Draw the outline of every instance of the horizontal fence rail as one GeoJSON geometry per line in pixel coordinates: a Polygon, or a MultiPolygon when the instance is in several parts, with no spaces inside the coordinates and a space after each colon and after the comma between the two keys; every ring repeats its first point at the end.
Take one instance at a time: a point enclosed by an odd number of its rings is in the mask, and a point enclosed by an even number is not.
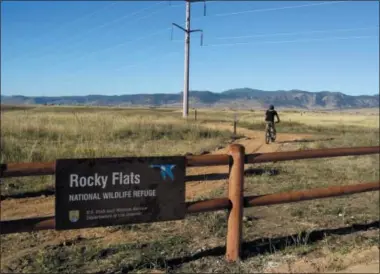
{"type": "MultiPolygon", "coordinates": [[[[239,260],[242,238],[242,216],[244,207],[252,207],[265,206],[334,197],[372,191],[380,191],[380,182],[374,182],[340,186],[335,186],[306,190],[286,192],[254,196],[244,196],[244,164],[251,164],[294,160],[351,156],[380,154],[380,146],[348,148],[320,149],[299,151],[245,154],[244,146],[232,144],[227,155],[216,155],[186,156],[186,167],[229,165],[230,169],[229,174],[209,174],[223,179],[229,176],[228,185],[228,198],[222,198],[199,201],[186,202],[186,214],[192,214],[222,210],[228,210],[228,226],[226,240],[226,261],[235,261],[239,260]]],[[[18,163],[0,164],[0,178],[51,175],[55,175],[55,161],[42,163],[18,163]]],[[[0,234],[6,234],[24,232],[28,232],[51,229],[55,229],[55,216],[1,221],[0,234]]],[[[185,180],[202,180],[201,175],[188,175],[185,180]]],[[[112,225],[124,225],[116,222],[112,225]]]]}
{"type": "MultiPolygon", "coordinates": [[[[248,164],[272,162],[295,160],[319,158],[325,158],[362,155],[379,154],[380,152],[380,146],[376,146],[372,147],[343,148],[321,149],[299,151],[264,153],[246,154],[244,163],[248,164]]],[[[55,175],[55,161],[50,162],[36,163],[20,163],[0,164],[0,178],[49,175],[55,175]]],[[[227,155],[213,155],[191,156],[186,156],[186,163],[188,167],[228,165],[232,161],[231,156],[226,154],[227,155]]]]}
{"type": "Polygon", "coordinates": [[[250,164],[259,163],[273,162],[295,160],[308,159],[323,158],[327,158],[347,156],[367,155],[380,153],[380,146],[375,146],[371,147],[344,148],[320,149],[299,151],[279,152],[267,153],[259,154],[261,153],[254,154],[250,154],[246,155],[245,162],[250,164]]]}
{"type": "Polygon", "coordinates": [[[244,197],[244,207],[253,207],[274,205],[279,204],[299,202],[309,200],[320,199],[354,194],[359,193],[380,190],[380,182],[372,182],[370,183],[365,183],[352,185],[338,186],[333,186],[325,188],[319,188],[307,190],[299,191],[295,191],[273,194],[254,196],[244,197]]]}
{"type": "MultiPolygon", "coordinates": [[[[311,200],[327,198],[354,194],[372,191],[380,190],[380,182],[372,182],[370,183],[366,183],[342,186],[335,186],[324,188],[319,188],[307,190],[286,192],[254,196],[247,196],[243,198],[243,207],[255,207],[297,202],[311,200]]],[[[7,220],[1,222],[1,234],[5,234],[21,232],[28,232],[51,229],[55,229],[55,221],[54,216],[49,216],[47,217],[41,217],[16,220],[7,220]]],[[[187,214],[194,214],[214,211],[231,209],[232,205],[228,198],[219,198],[200,201],[186,202],[187,214]]]]}

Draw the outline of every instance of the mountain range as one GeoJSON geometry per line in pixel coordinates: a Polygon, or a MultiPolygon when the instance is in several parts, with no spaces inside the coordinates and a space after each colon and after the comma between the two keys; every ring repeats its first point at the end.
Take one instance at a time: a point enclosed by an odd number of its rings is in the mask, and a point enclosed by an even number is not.
{"type": "MultiPolygon", "coordinates": [[[[379,108],[379,94],[373,95],[363,95],[353,96],[344,94],[340,92],[331,92],[327,91],[317,92],[311,92],[299,90],[289,90],[267,91],[248,88],[239,88],[237,89],[232,89],[219,93],[208,91],[189,91],[189,108],[213,107],[248,108],[258,108],[267,107],[270,103],[277,107],[292,108],[315,109],[337,109],[360,108],[379,108]]],[[[85,105],[108,106],[138,106],[161,107],[176,107],[182,105],[182,92],[175,94],[142,94],[120,95],[95,95],[77,96],[41,97],[15,96],[1,96],[1,104],[15,104],[19,105],[28,104],[59,105],[85,105]]]]}

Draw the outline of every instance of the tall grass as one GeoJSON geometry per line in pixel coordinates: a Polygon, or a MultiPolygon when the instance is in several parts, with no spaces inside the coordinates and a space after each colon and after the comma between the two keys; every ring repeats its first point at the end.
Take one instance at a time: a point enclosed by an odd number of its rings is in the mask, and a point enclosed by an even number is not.
{"type": "MultiPolygon", "coordinates": [[[[46,113],[37,108],[29,111],[14,111],[2,113],[1,136],[1,154],[0,163],[25,162],[35,162],[50,161],[61,158],[108,157],[182,155],[189,152],[197,154],[205,150],[211,150],[231,139],[231,132],[211,130],[194,123],[183,121],[182,118],[168,115],[153,114],[149,109],[147,115],[144,110],[126,111],[112,111],[114,110],[96,112],[92,111],[67,111],[50,112],[49,107],[46,113]]],[[[51,187],[51,178],[46,177],[19,178],[7,179],[2,186],[3,193],[8,194],[42,190],[51,187]]]]}
{"type": "Polygon", "coordinates": [[[170,117],[162,117],[155,115],[122,115],[116,112],[111,111],[102,113],[71,113],[61,112],[57,113],[23,112],[10,112],[2,114],[2,130],[1,135],[2,145],[1,162],[40,161],[52,160],[62,157],[93,157],[123,155],[159,155],[182,154],[188,152],[197,153],[206,148],[213,147],[230,138],[231,133],[207,129],[198,124],[183,121],[178,118],[170,117]]]}

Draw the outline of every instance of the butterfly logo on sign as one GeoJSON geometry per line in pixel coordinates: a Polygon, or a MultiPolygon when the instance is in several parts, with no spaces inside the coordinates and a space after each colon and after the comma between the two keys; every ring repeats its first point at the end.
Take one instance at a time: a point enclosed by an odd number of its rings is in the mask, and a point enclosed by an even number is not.
{"type": "Polygon", "coordinates": [[[172,172],[172,169],[177,165],[167,164],[163,164],[161,165],[150,165],[151,168],[159,168],[160,170],[161,175],[162,179],[166,180],[167,176],[171,178],[172,182],[174,180],[174,176],[172,172]]]}
{"type": "Polygon", "coordinates": [[[71,210],[73,211],[69,211],[69,218],[71,222],[77,222],[79,219],[79,210],[71,210]]]}

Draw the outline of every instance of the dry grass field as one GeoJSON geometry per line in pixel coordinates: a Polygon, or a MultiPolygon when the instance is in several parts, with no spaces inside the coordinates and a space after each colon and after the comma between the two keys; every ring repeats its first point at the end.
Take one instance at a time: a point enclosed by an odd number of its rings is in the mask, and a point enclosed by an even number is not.
{"type": "MultiPolygon", "coordinates": [[[[227,211],[223,211],[187,216],[184,221],[118,226],[57,232],[47,231],[1,235],[1,273],[109,273],[222,272],[278,272],[339,272],[351,266],[379,260],[379,192],[368,192],[354,195],[281,205],[249,208],[244,210],[243,261],[228,265],[224,260],[227,211]]],[[[277,125],[278,135],[276,142],[267,146],[264,141],[263,110],[237,111],[239,138],[233,139],[234,110],[198,110],[196,122],[193,110],[188,121],[182,121],[180,109],[113,108],[36,106],[32,107],[1,107],[1,163],[50,161],[59,158],[174,155],[213,153],[225,153],[227,145],[232,142],[243,144],[246,148],[246,153],[302,150],[317,148],[372,146],[379,145],[379,110],[361,110],[336,112],[280,110],[281,123],[277,125]]],[[[281,162],[272,164],[246,165],[245,195],[253,195],[364,182],[379,181],[379,155],[281,162]]],[[[1,185],[1,220],[54,215],[54,176],[3,179],[1,185]]],[[[226,196],[227,180],[225,179],[188,182],[186,186],[187,201],[226,196]]],[[[187,175],[202,174],[227,173],[227,167],[188,168],[187,175]]]]}

